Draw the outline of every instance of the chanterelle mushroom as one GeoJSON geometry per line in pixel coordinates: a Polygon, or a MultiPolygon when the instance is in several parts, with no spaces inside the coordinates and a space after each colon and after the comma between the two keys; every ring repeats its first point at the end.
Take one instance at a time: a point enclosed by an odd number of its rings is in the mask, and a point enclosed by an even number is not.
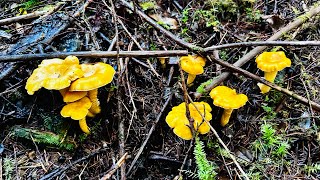
{"type": "Polygon", "coordinates": [[[198,55],[190,55],[186,56],[182,56],[180,59],[180,62],[182,70],[186,71],[188,73],[187,84],[189,87],[195,79],[196,77],[196,75],[202,74],[204,71],[203,66],[204,68],[206,60],[202,57],[198,55]]]}
{"type": "MultiPolygon", "coordinates": [[[[277,72],[282,70],[287,67],[290,67],[291,65],[291,60],[287,58],[284,52],[283,51],[279,51],[277,52],[264,52],[257,57],[256,60],[257,66],[260,70],[264,71],[264,77],[267,81],[274,82],[274,80],[277,74],[277,72]]],[[[271,88],[261,83],[258,83],[258,85],[261,91],[261,93],[265,93],[269,92],[271,88]]]]}
{"type": "Polygon", "coordinates": [[[81,69],[84,73],[83,77],[82,77],[78,79],[73,82],[72,83],[69,90],[72,91],[87,91],[99,88],[111,82],[115,73],[114,69],[111,65],[99,62],[100,63],[92,64],[94,65],[88,64],[81,64],[81,69]]]}
{"type": "Polygon", "coordinates": [[[90,133],[90,131],[86,123],[86,117],[92,104],[89,98],[87,97],[85,97],[75,102],[70,103],[64,106],[61,111],[60,114],[64,117],[71,117],[71,119],[75,120],[79,120],[79,124],[82,131],[88,134],[90,133]]]}
{"type": "Polygon", "coordinates": [[[235,90],[225,86],[218,86],[211,90],[210,95],[213,100],[213,104],[216,106],[218,106],[224,109],[220,122],[221,126],[225,126],[228,123],[232,113],[233,109],[237,109],[245,105],[245,104],[248,100],[248,98],[246,95],[242,94],[237,94],[235,90]]]}
{"type": "Polygon", "coordinates": [[[56,58],[54,59],[43,60],[41,64],[34,70],[32,74],[28,79],[25,87],[29,95],[33,95],[35,91],[39,90],[42,87],[49,89],[60,90],[70,86],[71,82],[83,76],[83,72],[80,68],[79,61],[75,56],[69,56],[64,60],[56,58]]]}
{"type": "MultiPolygon", "coordinates": [[[[169,126],[169,127],[173,128],[173,131],[176,135],[185,140],[189,140],[193,138],[192,133],[189,127],[190,125],[189,121],[186,116],[186,108],[185,103],[181,103],[181,104],[172,108],[172,111],[169,112],[166,118],[166,121],[169,126]]],[[[209,132],[210,128],[207,122],[203,121],[202,115],[208,121],[212,120],[212,116],[210,112],[212,111],[210,105],[204,102],[194,102],[193,104],[189,104],[189,109],[191,118],[193,118],[194,122],[193,127],[194,125],[195,130],[201,134],[205,134],[209,132]]]]}

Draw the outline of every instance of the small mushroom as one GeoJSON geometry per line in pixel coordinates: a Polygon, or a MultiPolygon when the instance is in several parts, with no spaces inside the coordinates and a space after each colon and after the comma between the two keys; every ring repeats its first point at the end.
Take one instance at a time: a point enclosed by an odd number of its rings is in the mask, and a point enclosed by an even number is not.
{"type": "Polygon", "coordinates": [[[180,58],[180,62],[182,70],[186,71],[188,73],[187,84],[189,86],[191,86],[192,83],[196,77],[196,75],[202,74],[204,71],[203,66],[204,68],[206,60],[202,57],[198,55],[189,55],[187,56],[183,56],[180,58]]]}
{"type": "Polygon", "coordinates": [[[89,112],[89,110],[92,105],[92,104],[89,98],[87,97],[85,97],[75,102],[70,103],[64,106],[61,111],[60,114],[64,117],[71,117],[71,119],[75,120],[79,120],[79,124],[82,131],[88,134],[90,133],[90,131],[86,123],[86,119],[85,119],[89,112]]]}
{"type": "MultiPolygon", "coordinates": [[[[185,103],[181,103],[181,104],[172,108],[172,111],[169,112],[166,118],[166,121],[169,126],[169,127],[173,128],[173,132],[179,137],[185,140],[190,140],[193,136],[190,128],[190,124],[189,121],[186,116],[186,108],[185,103]]],[[[202,116],[209,122],[212,118],[210,105],[204,102],[194,102],[193,104],[189,104],[189,109],[191,118],[194,120],[193,127],[194,125],[195,130],[201,134],[205,134],[209,132],[210,128],[207,122],[203,121],[202,116]]]]}
{"type": "Polygon", "coordinates": [[[103,63],[100,62],[92,65],[90,64],[83,64],[81,65],[81,69],[84,73],[83,77],[82,77],[78,79],[73,82],[72,83],[69,90],[72,91],[87,91],[96,89],[105,85],[111,82],[115,73],[115,71],[111,65],[103,63]]]}
{"type": "Polygon", "coordinates": [[[56,58],[55,59],[43,60],[41,64],[34,70],[32,74],[28,79],[25,88],[30,96],[32,95],[42,87],[47,89],[51,89],[60,90],[70,86],[71,82],[83,76],[83,72],[80,68],[79,61],[75,56],[70,56],[72,57],[68,57],[64,60],[56,58]]]}
{"type": "Polygon", "coordinates": [[[218,106],[224,109],[220,122],[221,126],[225,126],[228,123],[231,116],[233,110],[236,109],[237,109],[245,105],[248,100],[248,98],[246,95],[242,94],[237,94],[235,90],[225,86],[218,86],[211,90],[210,95],[214,102],[212,103],[216,106],[218,106]]]}
{"type": "MultiPolygon", "coordinates": [[[[264,52],[257,57],[256,60],[257,66],[260,70],[264,71],[264,77],[267,81],[272,82],[274,82],[274,80],[277,74],[277,72],[282,70],[287,67],[290,67],[291,65],[291,60],[287,58],[284,52],[283,51],[280,51],[276,52],[264,52]]],[[[260,89],[262,94],[269,92],[271,88],[261,83],[258,83],[258,85],[260,89]]]]}
{"type": "Polygon", "coordinates": [[[166,59],[169,59],[169,57],[160,57],[158,58],[161,64],[161,67],[164,69],[166,66],[166,59]]]}

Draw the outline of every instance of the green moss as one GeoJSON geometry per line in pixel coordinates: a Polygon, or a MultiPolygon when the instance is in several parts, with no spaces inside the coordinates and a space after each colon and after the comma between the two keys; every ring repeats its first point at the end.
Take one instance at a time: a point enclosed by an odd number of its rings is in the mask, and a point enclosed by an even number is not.
{"type": "Polygon", "coordinates": [[[23,128],[17,126],[13,128],[12,132],[12,136],[17,137],[15,138],[20,138],[33,141],[38,144],[44,145],[46,146],[60,148],[60,149],[73,150],[77,147],[74,141],[68,137],[66,137],[60,136],[51,132],[34,130],[33,129],[23,128]]]}
{"type": "Polygon", "coordinates": [[[203,94],[206,93],[205,88],[212,83],[214,79],[211,79],[203,83],[197,88],[196,92],[199,93],[203,94]]]}

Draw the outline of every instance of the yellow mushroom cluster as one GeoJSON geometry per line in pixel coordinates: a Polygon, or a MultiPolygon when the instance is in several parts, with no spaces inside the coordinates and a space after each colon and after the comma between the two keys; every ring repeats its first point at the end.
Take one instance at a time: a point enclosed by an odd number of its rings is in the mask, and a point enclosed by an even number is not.
{"type": "Polygon", "coordinates": [[[98,88],[104,86],[112,81],[115,71],[112,66],[100,62],[93,64],[80,64],[78,58],[74,56],[69,56],[64,59],[57,59],[59,58],[45,60],[34,70],[32,74],[28,79],[25,88],[30,96],[43,87],[52,90],[59,90],[63,97],[63,101],[67,103],[62,109],[60,113],[63,117],[69,117],[74,120],[78,120],[81,130],[86,133],[91,133],[86,123],[86,117],[93,117],[101,111],[100,107],[100,103],[98,99],[98,88]]]}
{"type": "MultiPolygon", "coordinates": [[[[167,124],[172,128],[173,128],[173,132],[178,136],[183,139],[188,140],[192,139],[193,136],[190,128],[190,124],[188,119],[186,116],[186,105],[185,103],[181,103],[180,105],[173,107],[171,111],[167,114],[166,120],[167,124]]],[[[212,116],[211,112],[212,110],[209,104],[205,102],[195,102],[193,103],[188,105],[191,117],[194,121],[193,125],[195,130],[201,134],[205,134],[209,132],[210,128],[207,122],[203,121],[203,117],[208,121],[212,120],[212,116]]]]}

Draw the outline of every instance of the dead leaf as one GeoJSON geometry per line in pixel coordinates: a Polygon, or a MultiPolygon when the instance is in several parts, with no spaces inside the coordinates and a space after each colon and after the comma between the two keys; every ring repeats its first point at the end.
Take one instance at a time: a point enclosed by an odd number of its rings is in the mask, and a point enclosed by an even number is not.
{"type": "Polygon", "coordinates": [[[269,23],[271,27],[277,30],[284,25],[284,21],[280,16],[276,15],[264,15],[266,16],[262,16],[262,20],[263,19],[267,20],[265,21],[269,23]]]}
{"type": "Polygon", "coordinates": [[[160,24],[165,25],[166,25],[170,28],[168,29],[171,29],[177,30],[179,28],[178,23],[175,19],[167,17],[164,17],[158,14],[151,14],[153,15],[148,15],[160,24]]]}

